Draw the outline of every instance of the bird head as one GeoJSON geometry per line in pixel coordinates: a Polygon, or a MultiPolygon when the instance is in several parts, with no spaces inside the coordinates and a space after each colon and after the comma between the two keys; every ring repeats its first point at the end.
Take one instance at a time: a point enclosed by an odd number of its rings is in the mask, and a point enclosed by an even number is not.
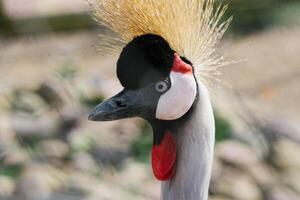
{"type": "Polygon", "coordinates": [[[117,63],[117,76],[124,89],[113,97],[97,106],[90,114],[89,119],[95,121],[109,121],[134,117],[141,117],[148,120],[158,119],[159,120],[176,120],[184,116],[190,110],[197,95],[197,82],[194,75],[192,66],[190,62],[184,58],[179,56],[161,36],[152,34],[146,34],[141,36],[136,37],[123,48],[117,63]]]}
{"type": "Polygon", "coordinates": [[[214,0],[160,0],[109,0],[101,0],[93,2],[96,20],[116,33],[117,38],[104,34],[103,41],[109,41],[109,49],[118,49],[120,43],[124,46],[117,63],[117,76],[124,89],[113,97],[98,106],[91,112],[89,119],[96,121],[109,121],[134,117],[142,117],[150,122],[154,131],[152,154],[152,168],[156,178],[163,181],[171,179],[176,173],[177,152],[181,151],[178,140],[179,133],[177,127],[188,119],[198,96],[203,99],[202,90],[198,89],[198,79],[200,88],[205,77],[213,77],[214,70],[223,65],[223,58],[215,54],[215,47],[228,26],[230,19],[221,23],[226,7],[219,6],[215,13],[214,0]]]}

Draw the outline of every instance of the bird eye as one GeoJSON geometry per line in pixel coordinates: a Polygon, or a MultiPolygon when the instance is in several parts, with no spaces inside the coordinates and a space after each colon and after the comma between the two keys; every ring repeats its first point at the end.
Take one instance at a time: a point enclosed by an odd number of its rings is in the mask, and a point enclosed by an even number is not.
{"type": "Polygon", "coordinates": [[[162,93],[168,90],[168,85],[165,81],[161,81],[157,83],[156,82],[155,89],[156,91],[160,93],[162,93]]]}

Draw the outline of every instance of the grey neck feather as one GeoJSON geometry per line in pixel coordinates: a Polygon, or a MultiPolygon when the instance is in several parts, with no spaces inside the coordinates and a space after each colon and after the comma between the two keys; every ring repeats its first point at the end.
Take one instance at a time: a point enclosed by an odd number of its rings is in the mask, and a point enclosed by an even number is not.
{"type": "Polygon", "coordinates": [[[177,168],[176,175],[170,180],[162,183],[162,187],[161,200],[207,200],[208,196],[208,191],[211,172],[213,154],[215,131],[214,117],[209,95],[205,86],[200,81],[199,86],[199,98],[191,114],[191,117],[179,127],[176,131],[178,131],[177,146],[178,150],[177,161],[177,168]]]}

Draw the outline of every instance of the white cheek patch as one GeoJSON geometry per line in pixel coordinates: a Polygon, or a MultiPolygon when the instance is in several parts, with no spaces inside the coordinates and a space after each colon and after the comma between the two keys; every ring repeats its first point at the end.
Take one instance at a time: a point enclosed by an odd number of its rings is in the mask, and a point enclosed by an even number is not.
{"type": "Polygon", "coordinates": [[[156,113],[156,118],[162,120],[173,120],[178,119],[188,112],[192,105],[196,97],[197,89],[196,82],[192,73],[186,74],[179,73],[171,71],[170,77],[172,85],[170,89],[164,94],[160,98],[157,106],[156,113]]]}

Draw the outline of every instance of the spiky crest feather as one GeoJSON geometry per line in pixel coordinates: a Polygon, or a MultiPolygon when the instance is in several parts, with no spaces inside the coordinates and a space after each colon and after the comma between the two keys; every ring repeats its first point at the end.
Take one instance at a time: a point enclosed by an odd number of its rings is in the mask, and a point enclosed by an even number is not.
{"type": "Polygon", "coordinates": [[[229,25],[230,19],[223,22],[221,20],[228,6],[220,6],[215,9],[214,6],[215,0],[93,0],[91,4],[94,10],[96,20],[116,33],[120,37],[110,37],[104,34],[102,38],[107,43],[111,50],[118,49],[133,39],[134,37],[149,33],[155,34],[159,35],[168,41],[171,47],[182,56],[185,57],[193,63],[197,77],[204,81],[215,76],[217,68],[226,64],[223,58],[216,54],[216,45],[223,35],[229,25]]]}

